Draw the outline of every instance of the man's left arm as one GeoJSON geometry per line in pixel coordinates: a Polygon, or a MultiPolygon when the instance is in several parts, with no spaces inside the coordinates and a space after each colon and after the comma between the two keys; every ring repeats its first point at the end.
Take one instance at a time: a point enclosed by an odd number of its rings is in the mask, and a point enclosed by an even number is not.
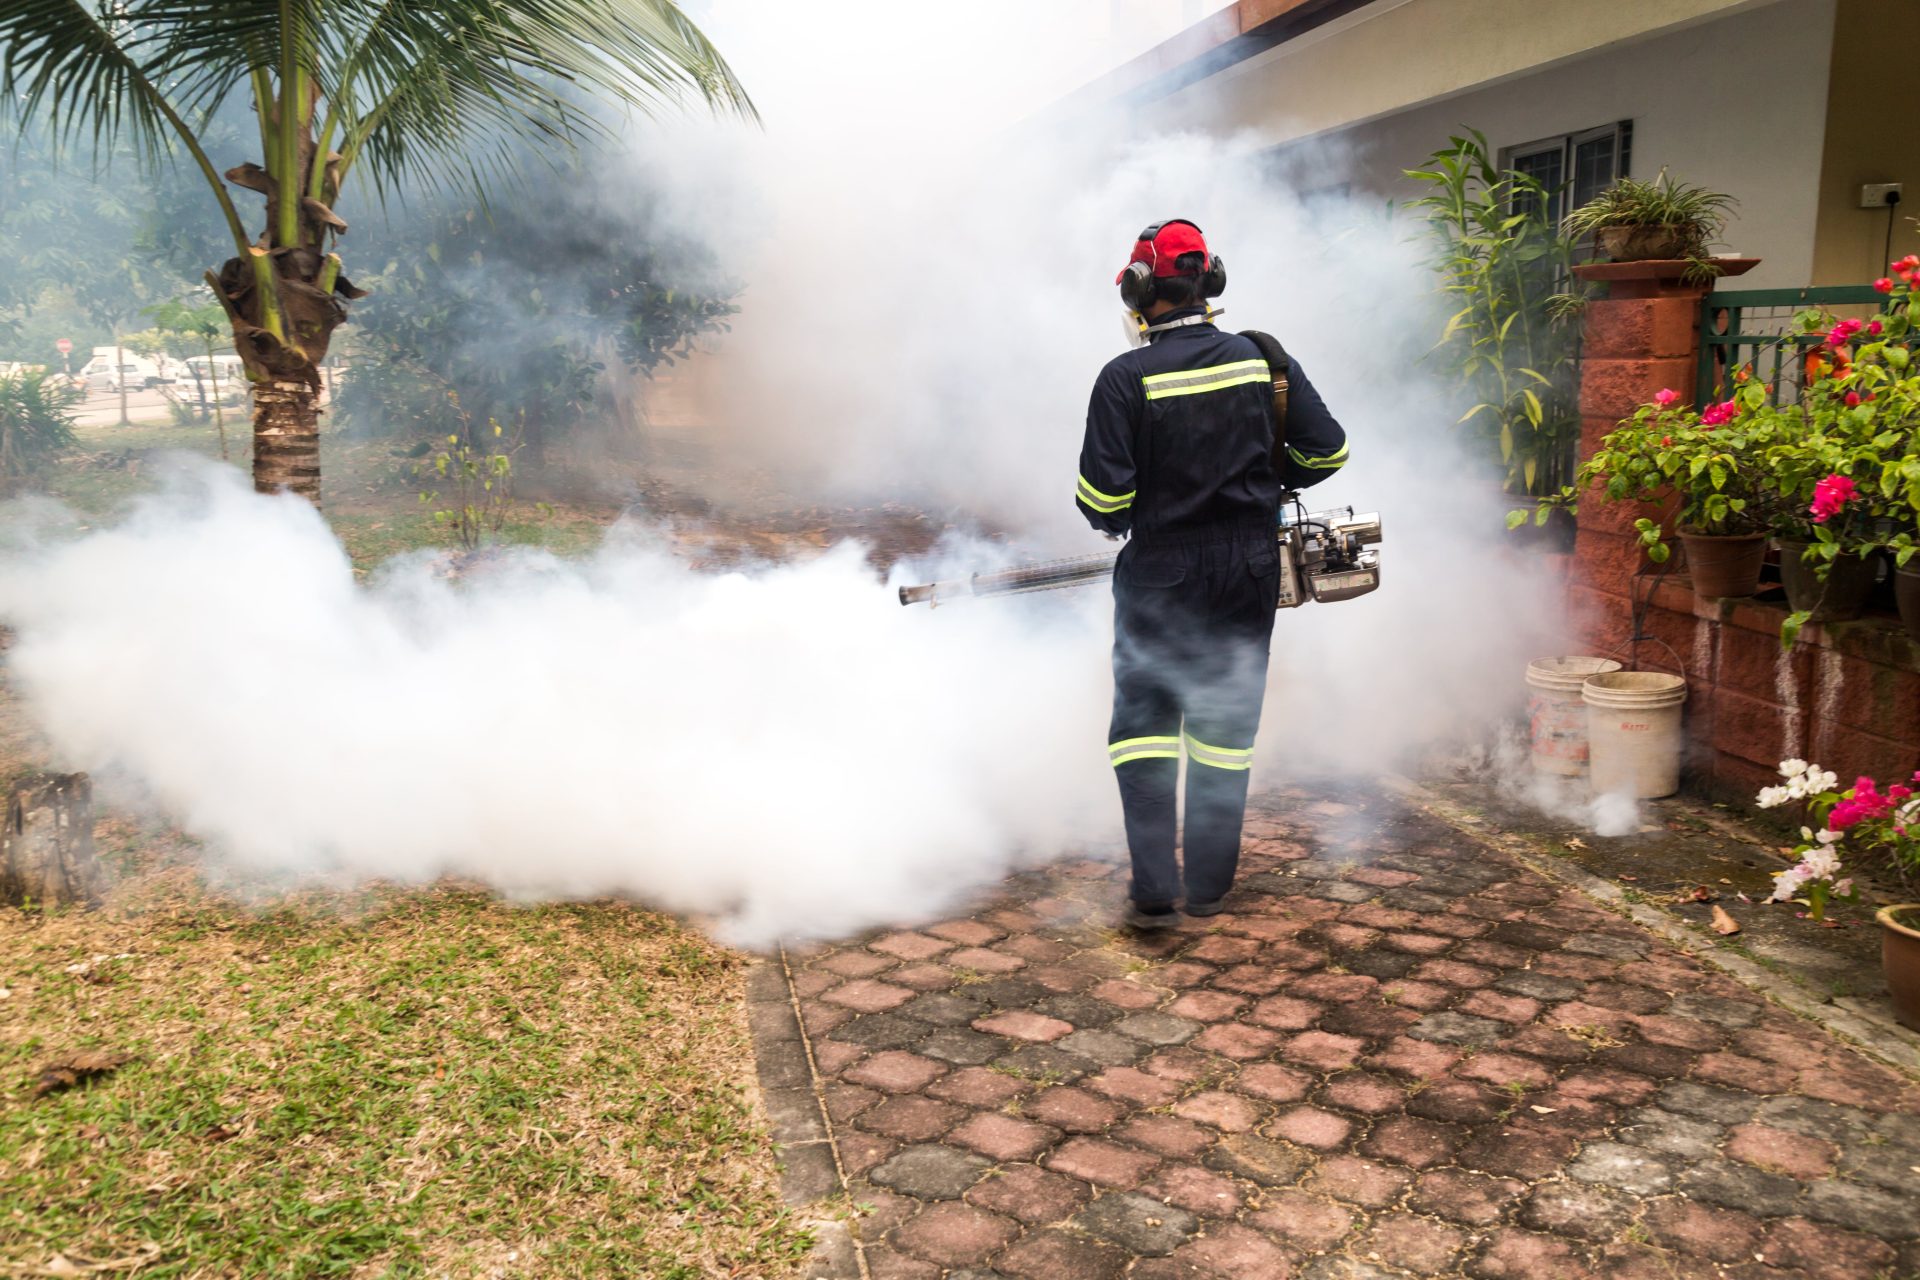
{"type": "Polygon", "coordinates": [[[1293,361],[1290,372],[1285,433],[1285,456],[1281,477],[1283,487],[1289,490],[1305,489],[1329,477],[1347,462],[1349,455],[1346,434],[1306,376],[1298,362],[1293,361]]]}
{"type": "Polygon", "coordinates": [[[1135,424],[1141,389],[1137,376],[1117,361],[1102,369],[1090,399],[1076,494],[1076,506],[1093,527],[1110,535],[1118,536],[1130,530],[1132,506],[1137,492],[1137,475],[1133,454],[1135,424]]]}

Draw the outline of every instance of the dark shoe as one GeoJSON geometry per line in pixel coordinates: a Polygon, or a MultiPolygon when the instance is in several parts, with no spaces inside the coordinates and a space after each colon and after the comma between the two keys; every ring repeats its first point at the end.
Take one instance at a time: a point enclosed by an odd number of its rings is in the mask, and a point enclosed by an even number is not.
{"type": "Polygon", "coordinates": [[[1187,916],[1201,918],[1214,916],[1220,914],[1224,908],[1224,899],[1218,899],[1210,902],[1197,902],[1189,901],[1184,904],[1182,909],[1187,916]]]}
{"type": "Polygon", "coordinates": [[[1140,930],[1159,930],[1177,927],[1180,918],[1178,913],[1170,907],[1154,910],[1144,909],[1139,904],[1129,903],[1123,917],[1123,922],[1129,927],[1140,930]]]}

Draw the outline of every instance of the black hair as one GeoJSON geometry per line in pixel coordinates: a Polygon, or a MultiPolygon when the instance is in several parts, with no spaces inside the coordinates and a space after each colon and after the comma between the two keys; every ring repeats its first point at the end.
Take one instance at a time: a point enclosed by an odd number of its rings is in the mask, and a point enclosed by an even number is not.
{"type": "MultiPolygon", "coordinates": [[[[1154,278],[1154,299],[1180,307],[1192,306],[1202,301],[1200,292],[1202,276],[1198,274],[1162,276],[1154,278]]],[[[1196,254],[1184,256],[1200,257],[1196,254]]]]}

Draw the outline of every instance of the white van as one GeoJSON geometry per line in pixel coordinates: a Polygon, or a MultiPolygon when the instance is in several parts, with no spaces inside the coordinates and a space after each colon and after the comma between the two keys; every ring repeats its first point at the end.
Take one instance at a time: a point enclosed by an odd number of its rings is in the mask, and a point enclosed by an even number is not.
{"type": "Polygon", "coordinates": [[[174,375],[174,391],[181,399],[194,399],[204,387],[209,400],[217,396],[225,403],[243,396],[249,386],[243,363],[238,354],[230,352],[217,352],[210,358],[204,355],[192,356],[179,363],[174,375]]]}
{"type": "Polygon", "coordinates": [[[89,390],[119,391],[155,387],[168,380],[159,363],[125,348],[119,349],[119,363],[116,370],[116,347],[94,347],[92,358],[77,373],[89,390]]]}

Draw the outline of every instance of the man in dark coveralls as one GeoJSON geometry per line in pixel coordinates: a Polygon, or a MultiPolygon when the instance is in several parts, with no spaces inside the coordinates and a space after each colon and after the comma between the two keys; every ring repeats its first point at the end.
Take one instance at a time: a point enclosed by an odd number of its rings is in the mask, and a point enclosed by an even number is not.
{"type": "Polygon", "coordinates": [[[1127,923],[1142,929],[1177,924],[1176,902],[1192,917],[1218,914],[1234,879],[1279,589],[1276,525],[1283,495],[1332,475],[1349,457],[1344,433],[1296,363],[1292,363],[1278,458],[1272,369],[1255,340],[1215,328],[1205,301],[1225,288],[1225,270],[1193,223],[1175,219],[1143,230],[1117,282],[1148,343],[1108,362],[1093,389],[1080,465],[1076,505],[1097,530],[1128,538],[1115,571],[1114,701],[1108,744],[1121,795],[1133,870],[1127,923]],[[1183,746],[1188,763],[1183,868],[1176,865],[1176,790],[1183,746]]]}

